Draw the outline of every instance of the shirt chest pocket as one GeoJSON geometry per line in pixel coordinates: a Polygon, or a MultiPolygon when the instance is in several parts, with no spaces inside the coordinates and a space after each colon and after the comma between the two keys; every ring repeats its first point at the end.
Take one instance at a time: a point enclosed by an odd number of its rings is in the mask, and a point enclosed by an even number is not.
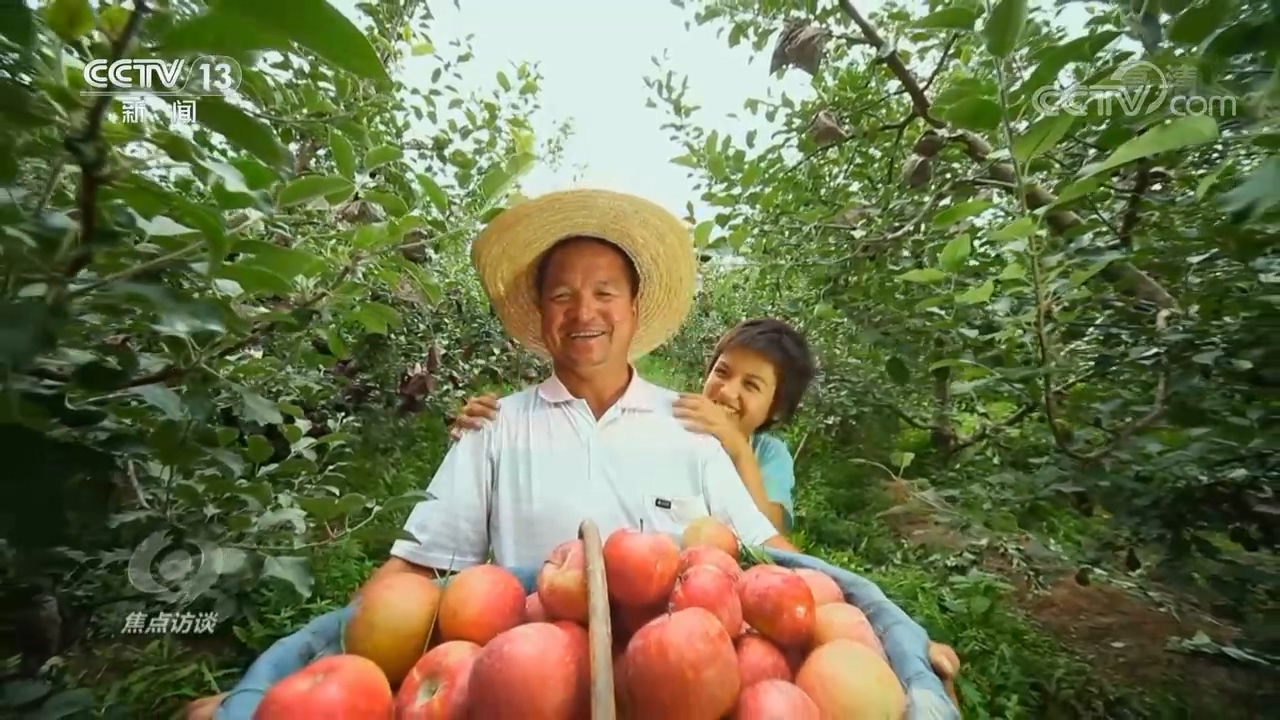
{"type": "Polygon", "coordinates": [[[700,495],[645,494],[644,499],[645,506],[642,515],[646,527],[643,529],[667,533],[680,534],[690,522],[696,519],[710,515],[705,499],[700,495]]]}

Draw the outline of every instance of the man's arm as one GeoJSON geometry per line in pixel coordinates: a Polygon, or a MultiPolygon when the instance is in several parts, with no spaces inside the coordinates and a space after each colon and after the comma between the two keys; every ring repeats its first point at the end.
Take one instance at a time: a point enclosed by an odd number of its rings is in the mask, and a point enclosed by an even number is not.
{"type": "Polygon", "coordinates": [[[717,444],[713,447],[708,447],[702,463],[703,485],[712,515],[729,525],[735,532],[743,544],[750,546],[765,546],[792,552],[799,551],[779,533],[772,522],[758,507],[739,476],[732,461],[722,447],[717,444]]]}
{"type": "Polygon", "coordinates": [[[492,423],[478,431],[466,433],[450,448],[426,490],[427,498],[414,507],[403,528],[417,540],[400,539],[394,543],[390,552],[392,557],[375,571],[364,587],[385,576],[405,572],[413,572],[432,578],[487,561],[489,545],[488,525],[492,482],[495,467],[492,450],[495,427],[492,423]]]}

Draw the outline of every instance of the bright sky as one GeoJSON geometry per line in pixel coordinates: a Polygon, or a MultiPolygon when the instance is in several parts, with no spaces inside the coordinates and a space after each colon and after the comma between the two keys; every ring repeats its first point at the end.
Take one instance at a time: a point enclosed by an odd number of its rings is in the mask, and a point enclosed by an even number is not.
{"type": "MultiPolygon", "coordinates": [[[[665,0],[462,0],[460,11],[449,1],[435,0],[432,39],[440,49],[451,39],[471,34],[476,57],[463,69],[468,81],[486,89],[495,87],[494,74],[522,61],[539,64],[544,79],[541,96],[543,111],[533,119],[535,129],[545,138],[557,119],[572,118],[574,134],[569,140],[564,165],[557,171],[540,164],[522,183],[529,196],[576,186],[612,189],[647,197],[683,217],[687,201],[696,200],[686,169],[667,162],[684,151],[659,127],[666,118],[662,110],[644,107],[650,93],[642,78],[658,72],[650,57],[668,52],[665,67],[690,75],[688,101],[701,106],[698,116],[703,126],[737,134],[756,127],[767,137],[767,121],[742,112],[745,99],[784,92],[793,97],[809,97],[809,76],[793,69],[781,81],[767,75],[772,43],[758,55],[745,43],[731,49],[714,27],[684,27],[693,12],[675,7],[665,0]],[[725,117],[732,112],[742,115],[740,121],[725,117]]],[[[1076,33],[1087,17],[1082,5],[1072,3],[1059,18],[1076,33]]],[[[409,58],[405,72],[425,77],[430,73],[427,59],[409,58]]],[[[356,18],[355,0],[330,0],[347,15],[356,18]]],[[[857,7],[868,16],[880,5],[879,0],[858,0],[857,7]]],[[[1049,6],[1054,0],[1033,0],[1034,4],[1049,6]]]]}

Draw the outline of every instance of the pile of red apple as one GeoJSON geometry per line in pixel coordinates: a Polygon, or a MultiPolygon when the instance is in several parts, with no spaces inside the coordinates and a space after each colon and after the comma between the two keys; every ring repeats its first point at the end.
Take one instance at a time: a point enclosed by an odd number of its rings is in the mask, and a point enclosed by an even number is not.
{"type": "MultiPolygon", "coordinates": [[[[837,584],[822,572],[763,564],[740,568],[738,540],[726,526],[710,518],[691,524],[678,543],[665,534],[620,529],[604,539],[603,554],[612,617],[614,683],[618,717],[631,720],[827,720],[896,719],[905,716],[906,698],[865,615],[845,600],[837,584]]],[[[518,577],[495,564],[471,567],[450,578],[443,588],[412,572],[384,577],[366,587],[344,633],[344,654],[322,658],[274,685],[263,698],[253,720],[279,720],[309,717],[405,720],[587,720],[591,717],[587,582],[582,541],[573,540],[556,547],[538,573],[535,592],[526,596],[518,577]]]]}

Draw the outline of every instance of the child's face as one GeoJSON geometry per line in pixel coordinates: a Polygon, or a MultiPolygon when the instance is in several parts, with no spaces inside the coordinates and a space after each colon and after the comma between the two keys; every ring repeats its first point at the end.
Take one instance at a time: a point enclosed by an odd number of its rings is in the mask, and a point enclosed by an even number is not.
{"type": "Polygon", "coordinates": [[[777,387],[777,374],[773,365],[763,356],[750,350],[738,348],[728,350],[719,356],[704,383],[703,394],[726,409],[745,434],[755,432],[767,419],[777,387]]]}

